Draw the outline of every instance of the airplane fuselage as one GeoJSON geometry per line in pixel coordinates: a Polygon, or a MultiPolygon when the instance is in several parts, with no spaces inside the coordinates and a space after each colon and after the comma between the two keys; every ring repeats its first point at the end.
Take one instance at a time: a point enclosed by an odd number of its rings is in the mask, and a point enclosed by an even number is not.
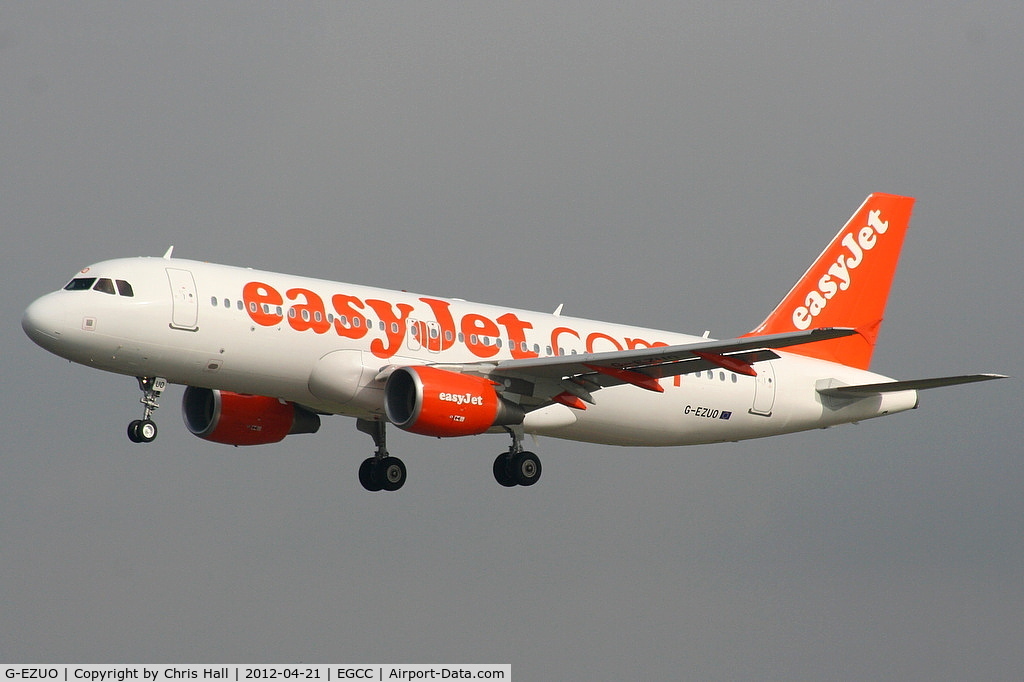
{"type": "MultiPolygon", "coordinates": [[[[26,330],[43,347],[74,362],[130,376],[160,376],[172,383],[280,398],[323,413],[382,420],[384,412],[383,383],[376,377],[388,366],[432,364],[452,365],[551,356],[566,356],[695,343],[706,338],[609,323],[181,259],[131,258],[96,263],[75,278],[129,282],[133,296],[90,289],[57,291],[37,300],[26,314],[26,330]]],[[[758,363],[756,377],[717,367],[658,380],[664,392],[645,391],[627,383],[594,393],[594,403],[581,411],[556,403],[526,414],[524,432],[605,444],[663,446],[740,440],[847,423],[912,408],[917,404],[916,391],[886,393],[869,400],[832,400],[816,392],[824,378],[839,385],[888,381],[882,375],[781,351],[776,359],[758,363]]]]}
{"type": "Polygon", "coordinates": [[[167,382],[186,385],[181,408],[187,429],[202,439],[234,445],[269,444],[291,434],[316,432],[325,413],[356,417],[357,428],[372,437],[377,451],[359,466],[359,481],[368,491],[399,490],[406,480],[405,463],[387,453],[386,424],[420,435],[451,437],[506,431],[513,444],[493,462],[494,479],[504,487],[535,485],[541,474],[540,458],[522,448],[525,433],[620,446],[664,446],[737,441],[855,422],[917,407],[918,390],[996,379],[1002,375],[974,374],[899,381],[868,371],[914,200],[896,195],[871,194],[786,296],[756,329],[736,338],[721,340],[563,316],[518,309],[169,257],[114,259],[83,268],[62,290],[43,296],[28,307],[21,324],[37,344],[74,362],[138,378],[144,417],[128,424],[127,436],[135,443],[152,442],[158,431],[152,416],[167,382]]]}

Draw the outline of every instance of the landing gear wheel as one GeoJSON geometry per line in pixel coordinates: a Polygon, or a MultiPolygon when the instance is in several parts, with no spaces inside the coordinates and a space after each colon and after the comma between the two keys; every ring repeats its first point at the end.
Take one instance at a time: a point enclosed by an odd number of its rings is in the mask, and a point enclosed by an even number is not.
{"type": "Polygon", "coordinates": [[[382,490],[383,486],[375,474],[376,457],[370,457],[362,462],[359,468],[359,480],[362,486],[367,490],[371,492],[377,492],[382,490]]]}
{"type": "Polygon", "coordinates": [[[374,456],[363,461],[359,469],[359,478],[360,482],[366,490],[373,492],[384,490],[393,491],[400,489],[406,481],[406,467],[400,459],[391,456],[387,453],[385,422],[359,418],[357,422],[357,429],[369,435],[373,438],[376,449],[374,456]]]}
{"type": "Polygon", "coordinates": [[[522,441],[524,434],[522,425],[503,426],[512,439],[512,444],[507,453],[498,456],[494,461],[493,470],[494,477],[499,484],[506,487],[521,486],[531,486],[539,480],[542,470],[540,459],[536,454],[522,450],[522,441]]]}
{"type": "Polygon", "coordinates": [[[157,437],[157,426],[152,420],[144,419],[139,422],[136,430],[136,434],[139,438],[139,442],[146,443],[152,442],[157,437]]]}
{"type": "Polygon", "coordinates": [[[499,484],[505,487],[513,487],[517,484],[511,474],[509,464],[509,454],[503,453],[498,455],[494,462],[493,469],[494,477],[499,484]]]}
{"type": "Polygon", "coordinates": [[[135,443],[149,443],[156,439],[157,431],[157,425],[151,420],[145,419],[143,420],[133,420],[129,425],[127,431],[128,438],[135,443]]]}
{"type": "Polygon", "coordinates": [[[381,481],[384,491],[395,491],[399,489],[404,485],[406,478],[406,468],[401,459],[394,457],[386,457],[378,463],[376,463],[377,475],[374,477],[381,481]]]}
{"type": "Polygon", "coordinates": [[[539,479],[541,475],[542,469],[540,460],[538,456],[531,452],[523,451],[516,454],[512,457],[510,474],[515,483],[522,486],[530,486],[536,483],[539,479]]]}
{"type": "Polygon", "coordinates": [[[161,377],[137,377],[139,387],[143,392],[143,397],[140,401],[144,407],[144,414],[143,419],[130,422],[127,431],[128,438],[135,443],[148,443],[154,441],[157,435],[157,427],[151,418],[154,412],[159,406],[158,401],[160,396],[167,386],[167,380],[161,377]]]}
{"type": "Polygon", "coordinates": [[[139,427],[143,420],[134,420],[128,424],[127,435],[130,441],[134,443],[141,443],[142,441],[139,432],[139,427]]]}

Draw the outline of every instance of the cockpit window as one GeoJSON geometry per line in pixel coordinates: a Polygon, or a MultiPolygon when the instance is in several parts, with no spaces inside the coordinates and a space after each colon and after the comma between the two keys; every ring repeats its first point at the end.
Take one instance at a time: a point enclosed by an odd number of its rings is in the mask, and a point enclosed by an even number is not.
{"type": "Polygon", "coordinates": [[[108,278],[83,277],[72,279],[63,289],[70,291],[78,291],[93,290],[108,294],[115,295],[115,294],[126,297],[133,297],[134,293],[132,285],[127,280],[112,280],[108,278]]]}
{"type": "Polygon", "coordinates": [[[79,291],[91,289],[97,278],[74,278],[65,286],[65,290],[74,291],[79,291]]]}

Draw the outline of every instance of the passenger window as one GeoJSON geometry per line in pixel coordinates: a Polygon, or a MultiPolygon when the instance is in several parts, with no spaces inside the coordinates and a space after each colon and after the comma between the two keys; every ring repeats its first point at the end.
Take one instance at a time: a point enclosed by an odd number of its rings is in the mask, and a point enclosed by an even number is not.
{"type": "Polygon", "coordinates": [[[97,278],[75,278],[68,283],[65,287],[65,290],[74,291],[79,291],[91,289],[97,278]]]}
{"type": "Polygon", "coordinates": [[[106,294],[115,295],[115,289],[112,280],[105,278],[99,278],[93,288],[95,290],[106,294]]]}
{"type": "Polygon", "coordinates": [[[124,280],[116,280],[117,289],[119,294],[126,297],[134,297],[133,289],[130,283],[124,280]]]}

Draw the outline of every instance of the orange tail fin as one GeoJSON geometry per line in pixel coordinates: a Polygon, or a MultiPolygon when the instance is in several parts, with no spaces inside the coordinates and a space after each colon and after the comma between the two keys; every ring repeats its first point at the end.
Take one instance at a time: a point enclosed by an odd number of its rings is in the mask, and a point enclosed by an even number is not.
{"type": "Polygon", "coordinates": [[[793,288],[765,320],[747,336],[755,336],[824,327],[852,327],[858,334],[843,338],[791,347],[788,351],[863,369],[868,368],[882,321],[885,307],[914,203],[914,198],[878,193],[870,195],[793,288]]]}

